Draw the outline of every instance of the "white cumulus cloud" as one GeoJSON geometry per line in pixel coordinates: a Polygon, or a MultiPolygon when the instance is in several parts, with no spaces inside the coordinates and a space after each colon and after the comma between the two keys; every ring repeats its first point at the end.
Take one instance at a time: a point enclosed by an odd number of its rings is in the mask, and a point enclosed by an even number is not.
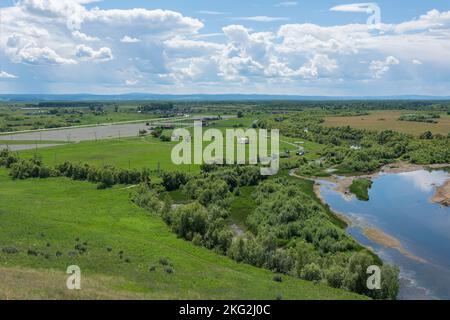
{"type": "Polygon", "coordinates": [[[390,70],[390,66],[397,65],[401,62],[396,58],[392,56],[388,56],[384,61],[379,60],[375,60],[371,62],[369,68],[372,74],[372,78],[379,79],[390,70]]]}
{"type": "Polygon", "coordinates": [[[5,71],[0,70],[0,79],[14,79],[18,78],[18,77],[5,71]]]}
{"type": "Polygon", "coordinates": [[[79,45],[76,49],[76,56],[84,60],[99,61],[108,61],[114,59],[111,49],[106,47],[103,47],[98,50],[94,50],[94,49],[85,45],[79,45]]]}

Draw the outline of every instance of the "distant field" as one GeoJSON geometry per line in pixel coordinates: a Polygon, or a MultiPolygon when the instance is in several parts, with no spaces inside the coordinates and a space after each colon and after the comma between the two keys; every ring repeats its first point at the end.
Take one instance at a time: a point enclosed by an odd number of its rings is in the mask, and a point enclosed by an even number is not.
{"type": "Polygon", "coordinates": [[[0,169],[0,248],[15,248],[19,253],[7,253],[0,249],[0,299],[36,298],[69,299],[91,298],[202,299],[274,299],[278,297],[285,299],[362,299],[358,295],[286,276],[281,283],[273,281],[273,272],[237,263],[230,259],[177,238],[159,217],[148,213],[131,203],[129,197],[130,191],[118,186],[111,189],[99,191],[94,184],[61,178],[12,181],[4,169],[0,169]],[[66,277],[64,273],[68,265],[79,265],[82,271],[82,291],[69,293],[64,287],[66,277]],[[174,273],[167,273],[159,261],[164,256],[173,266],[174,273]],[[81,243],[87,250],[83,255],[74,248],[81,243]],[[123,259],[120,258],[119,251],[123,251],[123,259]],[[149,266],[156,266],[152,272],[149,266]]]}
{"type": "Polygon", "coordinates": [[[415,111],[381,111],[377,112],[374,112],[369,115],[350,117],[326,117],[324,125],[329,127],[346,126],[348,125],[358,129],[365,129],[381,131],[382,130],[394,130],[405,133],[412,134],[417,136],[426,131],[430,131],[435,134],[441,134],[446,136],[450,131],[450,116],[444,113],[441,114],[441,118],[436,120],[439,122],[435,124],[417,122],[403,121],[398,121],[398,119],[401,115],[415,113],[415,111]]]}

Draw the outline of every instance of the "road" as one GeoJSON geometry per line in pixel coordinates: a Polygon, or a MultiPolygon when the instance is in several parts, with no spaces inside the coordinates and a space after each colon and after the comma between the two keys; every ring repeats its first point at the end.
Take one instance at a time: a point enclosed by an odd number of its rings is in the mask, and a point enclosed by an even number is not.
{"type": "MultiPolygon", "coordinates": [[[[117,138],[138,136],[140,130],[145,130],[149,131],[151,126],[156,125],[192,126],[192,123],[186,123],[180,122],[188,120],[195,121],[200,121],[213,116],[183,116],[185,117],[165,118],[111,123],[95,125],[91,125],[68,127],[55,129],[31,130],[0,135],[0,139],[12,141],[53,141],[76,142],[93,140],[110,139],[117,138]],[[149,123],[150,126],[145,125],[149,123]]],[[[224,119],[232,118],[235,116],[224,116],[224,119]]]]}

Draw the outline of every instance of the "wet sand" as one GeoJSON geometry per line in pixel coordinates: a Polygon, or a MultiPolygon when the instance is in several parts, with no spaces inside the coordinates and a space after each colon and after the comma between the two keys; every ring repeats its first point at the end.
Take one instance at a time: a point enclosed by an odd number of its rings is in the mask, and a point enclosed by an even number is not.
{"type": "Polygon", "coordinates": [[[426,263],[427,261],[408,252],[401,244],[399,240],[389,235],[378,229],[372,227],[368,227],[363,229],[364,235],[370,240],[388,248],[396,249],[405,256],[411,259],[421,263],[426,263]]]}

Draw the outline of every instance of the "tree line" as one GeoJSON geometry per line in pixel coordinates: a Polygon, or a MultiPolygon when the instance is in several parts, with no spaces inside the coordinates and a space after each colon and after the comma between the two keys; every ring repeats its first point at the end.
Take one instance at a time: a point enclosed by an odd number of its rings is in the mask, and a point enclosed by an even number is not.
{"type": "Polygon", "coordinates": [[[174,205],[170,197],[162,191],[147,186],[139,188],[132,197],[134,202],[154,213],[158,213],[179,237],[227,256],[237,261],[268,269],[274,272],[288,274],[306,280],[326,283],[332,287],[345,289],[379,299],[395,299],[399,288],[397,268],[389,265],[384,265],[378,257],[361,246],[330,220],[324,208],[302,192],[295,183],[285,178],[265,179],[260,175],[257,167],[249,166],[230,166],[204,165],[200,175],[194,176],[179,172],[162,173],[162,184],[167,192],[178,188],[192,201],[186,205],[174,205]],[[246,223],[248,230],[243,236],[236,236],[229,227],[230,204],[238,194],[241,186],[255,186],[255,191],[253,195],[257,204],[256,210],[250,213],[246,223]],[[382,289],[373,291],[366,288],[367,267],[378,264],[382,270],[382,289]]]}
{"type": "Polygon", "coordinates": [[[9,175],[14,179],[44,178],[55,177],[66,177],[75,180],[88,181],[94,183],[98,183],[98,188],[102,189],[111,187],[117,184],[137,184],[141,183],[150,184],[150,171],[146,169],[141,170],[129,169],[122,169],[109,165],[98,167],[89,164],[73,163],[67,161],[61,164],[51,167],[45,165],[40,157],[36,155],[29,159],[21,159],[15,154],[5,149],[0,151],[0,165],[10,169],[9,175]]]}

